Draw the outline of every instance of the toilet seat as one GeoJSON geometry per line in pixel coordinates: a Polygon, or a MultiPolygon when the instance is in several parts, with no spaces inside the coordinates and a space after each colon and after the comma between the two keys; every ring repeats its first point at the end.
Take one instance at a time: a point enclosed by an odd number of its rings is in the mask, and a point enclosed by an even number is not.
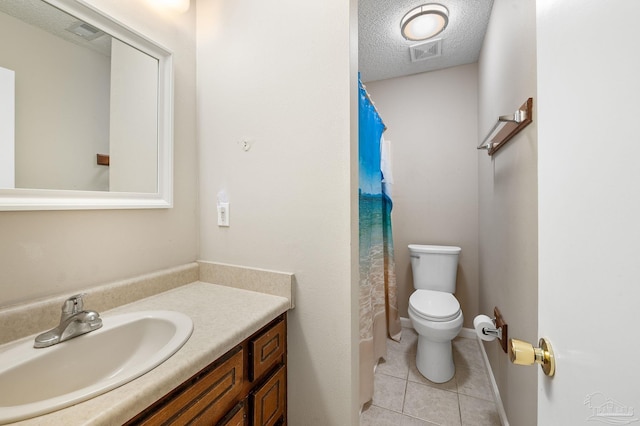
{"type": "Polygon", "coordinates": [[[461,314],[460,305],[456,298],[452,294],[444,292],[421,289],[416,291],[410,296],[409,307],[417,316],[429,321],[438,322],[443,322],[450,321],[456,318],[461,314]]]}

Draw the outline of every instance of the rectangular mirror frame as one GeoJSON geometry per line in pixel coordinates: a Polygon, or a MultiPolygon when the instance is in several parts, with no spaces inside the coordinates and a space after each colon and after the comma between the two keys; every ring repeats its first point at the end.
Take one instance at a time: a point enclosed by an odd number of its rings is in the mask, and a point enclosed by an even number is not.
{"type": "Polygon", "coordinates": [[[108,16],[94,7],[80,0],[41,0],[62,10],[157,59],[158,63],[158,177],[158,193],[135,193],[91,191],[24,189],[0,189],[0,211],[41,210],[139,209],[158,208],[173,208],[173,75],[172,52],[129,27],[108,16]]]}

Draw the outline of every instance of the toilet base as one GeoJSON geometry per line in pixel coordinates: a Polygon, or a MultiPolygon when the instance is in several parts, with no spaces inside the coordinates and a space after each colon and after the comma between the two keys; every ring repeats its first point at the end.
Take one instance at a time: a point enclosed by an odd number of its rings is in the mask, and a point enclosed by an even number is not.
{"type": "Polygon", "coordinates": [[[453,360],[451,341],[442,342],[430,341],[419,334],[418,339],[416,358],[416,365],[420,373],[429,380],[435,383],[443,383],[452,379],[455,373],[455,368],[453,360]]]}

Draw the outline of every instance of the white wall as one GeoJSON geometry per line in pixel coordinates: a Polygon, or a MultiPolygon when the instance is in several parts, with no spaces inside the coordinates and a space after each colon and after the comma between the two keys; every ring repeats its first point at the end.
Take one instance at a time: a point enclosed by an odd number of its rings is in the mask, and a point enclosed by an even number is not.
{"type": "Polygon", "coordinates": [[[66,294],[102,283],[193,261],[197,256],[197,192],[195,120],[195,8],[182,15],[164,14],[141,2],[102,0],[91,0],[89,3],[107,12],[123,23],[158,41],[174,52],[175,90],[174,208],[153,210],[66,211],[0,212],[0,307],[55,294],[66,294]]]}
{"type": "Polygon", "coordinates": [[[0,67],[0,188],[15,188],[15,164],[14,160],[15,154],[15,71],[0,67]]]}
{"type": "MultiPolygon", "coordinates": [[[[537,343],[537,128],[538,119],[534,111],[533,122],[491,158],[485,151],[478,151],[479,222],[480,238],[480,311],[492,315],[494,306],[499,307],[509,327],[509,336],[537,343]]],[[[489,25],[479,62],[479,128],[478,141],[482,140],[500,115],[511,114],[531,96],[534,101],[534,110],[537,106],[536,82],[536,61],[535,0],[495,0],[489,25]]],[[[536,368],[512,365],[497,342],[485,342],[485,346],[509,420],[512,425],[524,426],[536,424],[536,368]]]]}
{"type": "Polygon", "coordinates": [[[355,105],[357,52],[353,49],[350,21],[355,16],[355,2],[331,0],[321,2],[225,0],[198,0],[198,106],[200,151],[201,259],[293,272],[296,277],[296,307],[289,315],[288,396],[289,425],[336,425],[357,424],[357,312],[356,281],[352,276],[357,267],[352,242],[357,240],[357,211],[354,207],[358,184],[352,173],[358,166],[353,155],[357,132],[352,132],[355,105]],[[230,204],[230,228],[216,226],[216,194],[226,190],[230,204]],[[248,137],[252,147],[246,152],[239,142],[248,137]]]}
{"type": "Polygon", "coordinates": [[[465,327],[471,327],[474,316],[478,314],[478,202],[477,191],[478,161],[475,147],[477,138],[477,63],[438,71],[368,83],[366,86],[387,128],[383,136],[391,142],[394,181],[392,217],[400,315],[408,318],[408,299],[414,290],[407,244],[436,244],[461,246],[462,250],[459,266],[456,296],[460,302],[465,318],[465,327]]]}
{"type": "Polygon", "coordinates": [[[93,190],[108,190],[108,169],[96,164],[96,154],[108,152],[109,138],[109,57],[54,36],[47,32],[0,12],[0,65],[16,72],[16,129],[15,136],[16,188],[93,190]]]}

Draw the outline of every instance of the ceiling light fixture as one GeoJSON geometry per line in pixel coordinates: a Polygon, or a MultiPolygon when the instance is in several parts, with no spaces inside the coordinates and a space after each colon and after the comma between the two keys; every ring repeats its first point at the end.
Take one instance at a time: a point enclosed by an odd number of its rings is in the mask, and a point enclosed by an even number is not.
{"type": "Polygon", "coordinates": [[[440,4],[431,3],[423,5],[415,8],[408,12],[401,20],[401,31],[402,35],[405,39],[414,41],[425,40],[435,36],[442,32],[447,27],[449,13],[447,8],[440,4]]]}

